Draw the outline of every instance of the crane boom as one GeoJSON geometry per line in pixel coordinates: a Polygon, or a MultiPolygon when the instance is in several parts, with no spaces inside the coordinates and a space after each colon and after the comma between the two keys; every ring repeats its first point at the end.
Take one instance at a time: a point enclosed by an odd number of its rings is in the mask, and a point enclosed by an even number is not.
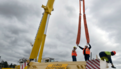
{"type": "Polygon", "coordinates": [[[51,15],[51,12],[53,9],[54,0],[48,0],[48,2],[46,6],[42,5],[42,9],[43,7],[45,11],[44,12],[43,19],[42,17],[41,23],[38,30],[34,44],[30,55],[29,59],[36,59],[40,48],[41,42],[42,44],[43,36],[44,34],[47,21],[48,15],[51,15]]]}
{"type": "Polygon", "coordinates": [[[49,21],[50,14],[48,14],[46,25],[44,33],[42,42],[39,55],[38,62],[41,62],[43,53],[44,46],[46,37],[47,29],[49,21]]]}

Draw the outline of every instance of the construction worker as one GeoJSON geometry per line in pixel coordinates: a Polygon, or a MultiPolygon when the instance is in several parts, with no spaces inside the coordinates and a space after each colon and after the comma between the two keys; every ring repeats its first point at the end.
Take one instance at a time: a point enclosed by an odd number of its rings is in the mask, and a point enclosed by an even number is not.
{"type": "Polygon", "coordinates": [[[86,45],[85,44],[85,48],[81,48],[83,47],[77,45],[79,48],[83,50],[83,54],[84,54],[85,61],[89,60],[90,54],[91,45],[89,44],[88,43],[89,47],[86,45]]]}
{"type": "Polygon", "coordinates": [[[77,56],[76,49],[77,49],[74,45],[72,52],[72,59],[73,61],[77,61],[76,56],[77,56]]]}
{"type": "Polygon", "coordinates": [[[102,61],[103,60],[104,62],[104,58],[105,59],[107,63],[111,63],[112,66],[110,67],[115,68],[116,68],[113,64],[111,57],[112,56],[113,56],[117,53],[114,51],[111,52],[107,51],[103,51],[99,53],[99,55],[102,61]]]}

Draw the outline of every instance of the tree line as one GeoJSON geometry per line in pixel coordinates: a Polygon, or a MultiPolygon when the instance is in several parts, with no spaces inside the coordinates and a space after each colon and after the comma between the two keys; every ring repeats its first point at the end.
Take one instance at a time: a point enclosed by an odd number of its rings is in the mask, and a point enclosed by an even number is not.
{"type": "Polygon", "coordinates": [[[10,66],[7,61],[3,61],[1,62],[0,63],[0,68],[15,68],[16,64],[12,64],[11,62],[10,66]]]}

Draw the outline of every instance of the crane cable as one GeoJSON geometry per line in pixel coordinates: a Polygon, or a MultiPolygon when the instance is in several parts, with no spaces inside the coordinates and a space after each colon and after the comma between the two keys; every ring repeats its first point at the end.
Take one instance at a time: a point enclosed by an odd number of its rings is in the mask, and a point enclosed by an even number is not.
{"type": "Polygon", "coordinates": [[[89,43],[90,42],[88,30],[86,19],[85,8],[85,1],[83,0],[79,0],[79,11],[80,9],[79,14],[79,19],[78,30],[76,43],[78,46],[80,42],[81,32],[81,1],[83,1],[83,17],[84,21],[85,33],[87,43],[89,43]]]}

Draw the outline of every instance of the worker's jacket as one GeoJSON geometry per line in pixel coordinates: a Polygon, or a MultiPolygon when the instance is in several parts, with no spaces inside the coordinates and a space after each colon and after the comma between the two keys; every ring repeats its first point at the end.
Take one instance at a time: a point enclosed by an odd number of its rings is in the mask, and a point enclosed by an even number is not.
{"type": "Polygon", "coordinates": [[[83,50],[83,54],[86,55],[90,55],[90,53],[91,45],[89,43],[89,48],[85,48],[87,49],[81,47],[80,45],[79,48],[83,50]]]}
{"type": "Polygon", "coordinates": [[[105,54],[109,56],[111,56],[111,52],[105,51],[105,54]]]}
{"type": "Polygon", "coordinates": [[[102,61],[103,60],[105,59],[107,62],[112,63],[111,54],[111,52],[105,51],[101,52],[100,51],[99,55],[102,61]]]}
{"type": "Polygon", "coordinates": [[[90,49],[88,48],[84,49],[86,48],[83,49],[83,53],[84,55],[84,50],[85,50],[85,54],[90,54],[90,49]]]}
{"type": "Polygon", "coordinates": [[[77,56],[77,55],[76,51],[72,51],[72,56],[77,56]]]}

